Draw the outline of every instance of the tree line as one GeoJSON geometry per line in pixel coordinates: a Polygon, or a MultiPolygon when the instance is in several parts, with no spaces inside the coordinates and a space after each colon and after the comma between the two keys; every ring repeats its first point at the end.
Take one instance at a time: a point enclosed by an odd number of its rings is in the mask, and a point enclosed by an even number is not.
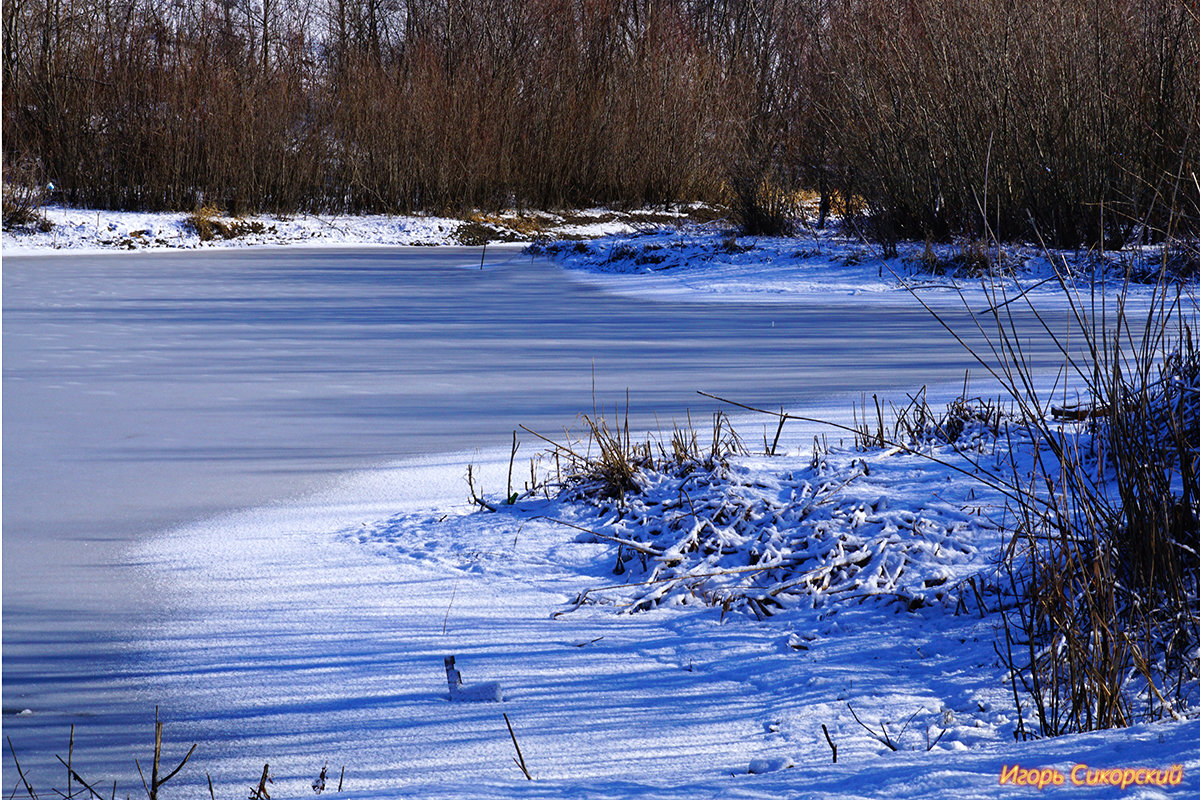
{"type": "Polygon", "coordinates": [[[1137,233],[1200,225],[1200,90],[1200,16],[1191,0],[530,0],[3,0],[3,126],[6,181],[28,174],[54,182],[64,202],[95,207],[184,210],[211,203],[231,211],[453,212],[476,208],[650,205],[698,200],[730,204],[747,228],[767,231],[785,226],[801,190],[819,193],[826,209],[860,215],[878,236],[1041,235],[1059,245],[1120,244],[1137,233]]]}

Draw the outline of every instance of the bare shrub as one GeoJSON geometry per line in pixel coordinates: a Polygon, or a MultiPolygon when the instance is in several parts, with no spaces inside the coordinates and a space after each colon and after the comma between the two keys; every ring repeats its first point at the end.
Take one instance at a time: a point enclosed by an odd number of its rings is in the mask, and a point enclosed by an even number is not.
{"type": "Polygon", "coordinates": [[[1162,230],[1171,191],[1195,199],[1200,187],[1181,185],[1181,165],[1195,163],[1197,146],[1200,20],[1183,0],[1007,3],[996,0],[962,4],[922,0],[898,5],[875,0],[834,2],[825,76],[832,82],[819,113],[831,134],[836,168],[829,173],[846,195],[862,195],[882,235],[944,239],[952,233],[1019,238],[1041,233],[1053,244],[1121,246],[1144,228],[1162,230]],[[1130,87],[1118,97],[1110,89],[1116,85],[1130,87]]]}
{"type": "Polygon", "coordinates": [[[818,219],[866,210],[877,238],[1027,238],[1038,231],[1056,245],[1116,247],[1166,236],[1167,208],[1192,209],[1169,235],[1187,240],[1200,230],[1200,183],[1191,175],[1200,159],[1200,19],[1187,0],[945,3],[938,0],[760,0],[711,2],[612,0],[586,4],[473,0],[325,0],[317,5],[186,0],[164,5],[128,0],[6,4],[3,29],[3,134],[7,156],[40,162],[68,203],[102,207],[183,210],[211,201],[235,215],[253,211],[452,212],[513,207],[628,206],[688,201],[729,202],[745,233],[786,233],[800,188],[818,193],[818,219]]]}
{"type": "Polygon", "coordinates": [[[1196,666],[1200,643],[1200,491],[1196,454],[1200,449],[1200,359],[1191,334],[1197,309],[1185,307],[1179,293],[1159,293],[1145,315],[1128,310],[1122,295],[1108,304],[1074,295],[1064,280],[1074,324],[1070,336],[1057,339],[1068,373],[1051,393],[1042,389],[1023,355],[1022,340],[1006,303],[996,296],[986,350],[974,355],[1013,399],[1013,421],[997,429],[1008,439],[1009,463],[1004,485],[1011,538],[1004,552],[1004,638],[997,649],[1009,669],[1020,737],[1046,736],[1130,725],[1141,720],[1180,716],[1189,711],[1200,672],[1196,666]]]}
{"type": "Polygon", "coordinates": [[[51,229],[52,224],[45,216],[43,208],[46,201],[45,180],[36,164],[28,160],[14,165],[5,165],[3,185],[3,228],[7,230],[33,226],[44,232],[51,229]]]}
{"type": "Polygon", "coordinates": [[[737,174],[732,177],[732,200],[730,204],[734,220],[742,234],[752,236],[790,236],[795,230],[797,209],[795,194],[763,177],[754,169],[747,173],[737,174]]]}

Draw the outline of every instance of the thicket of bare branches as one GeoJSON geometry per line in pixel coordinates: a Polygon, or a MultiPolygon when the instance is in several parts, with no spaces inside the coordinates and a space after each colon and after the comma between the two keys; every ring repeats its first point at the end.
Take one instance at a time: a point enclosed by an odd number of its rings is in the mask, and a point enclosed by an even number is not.
{"type": "Polygon", "coordinates": [[[6,164],[34,161],[70,204],[186,210],[207,202],[230,210],[448,211],[509,205],[649,204],[697,199],[729,203],[745,229],[767,231],[785,229],[801,187],[869,213],[879,236],[945,236],[952,233],[1044,234],[1059,244],[1118,243],[1148,227],[1161,228],[1168,212],[1200,227],[1200,187],[1192,178],[1199,153],[1200,18],[1188,0],[982,0],[967,4],[916,0],[327,0],[313,4],[260,0],[3,0],[3,125],[6,164]]]}
{"type": "Polygon", "coordinates": [[[1195,182],[1200,146],[1200,21],[1195,4],[1180,0],[976,0],[972,2],[844,0],[839,14],[855,21],[839,28],[831,47],[826,126],[834,132],[834,164],[851,170],[841,185],[865,198],[886,235],[943,236],[950,232],[986,233],[988,229],[1003,238],[1033,234],[1033,227],[1055,245],[1120,245],[1143,228],[1163,233],[1173,212],[1197,229],[1200,188],[1195,182]]]}

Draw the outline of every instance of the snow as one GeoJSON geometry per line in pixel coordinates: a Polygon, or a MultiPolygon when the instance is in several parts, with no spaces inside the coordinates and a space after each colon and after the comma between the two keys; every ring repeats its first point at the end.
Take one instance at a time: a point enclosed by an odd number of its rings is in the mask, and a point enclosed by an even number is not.
{"type": "MultiPolygon", "coordinates": [[[[955,446],[932,442],[924,451],[793,448],[780,455],[736,454],[717,463],[643,472],[637,493],[621,503],[554,472],[560,486],[525,486],[528,462],[518,460],[518,500],[507,504],[508,450],[432,455],[357,474],[299,500],[205,520],[155,536],[136,555],[170,613],[138,634],[176,707],[164,709],[168,742],[202,744],[171,789],[205,792],[207,775],[223,797],[249,790],[269,761],[274,797],[306,796],[326,762],[331,785],[344,765],[347,797],[989,798],[1030,792],[1001,782],[1014,765],[1068,778],[1057,790],[1095,797],[1176,798],[1198,791],[1200,719],[1142,723],[1126,729],[1018,743],[1011,691],[995,647],[999,618],[967,588],[995,569],[1003,536],[1004,498],[975,475],[1007,456],[986,433],[971,431],[955,446]],[[1080,764],[1093,768],[1183,769],[1181,786],[1074,787],[1069,778],[1080,764]],[[469,464],[495,514],[470,505],[464,477],[469,464]],[[444,658],[453,654],[463,687],[447,691],[444,658]],[[514,738],[534,780],[528,781],[515,763],[514,738]]],[[[719,231],[671,230],[640,234],[607,220],[589,229],[574,221],[565,233],[606,233],[607,239],[539,247],[607,290],[670,299],[779,301],[801,297],[862,306],[912,301],[905,283],[944,301],[961,302],[949,278],[927,278],[913,267],[922,245],[884,261],[869,244],[815,232],[800,241],[736,240],[719,231]]],[[[51,209],[52,231],[18,239],[4,233],[4,255],[59,249],[209,247],[191,239],[181,217],[51,209]]],[[[219,244],[448,244],[458,223],[449,219],[380,218],[275,220],[275,231],[219,244]]],[[[1048,264],[1031,252],[1020,280],[1025,288],[1050,277],[1048,264]]],[[[1061,302],[1061,289],[1049,280],[1031,291],[1035,304],[1061,302]]],[[[734,418],[738,431],[758,430],[761,417],[734,418]]],[[[952,398],[952,388],[936,387],[931,403],[952,398]]],[[[549,456],[534,468],[551,481],[549,456]]]]}
{"type": "Polygon", "coordinates": [[[455,243],[452,237],[459,224],[456,220],[432,216],[412,217],[365,216],[351,217],[301,215],[286,217],[263,216],[246,219],[260,224],[259,230],[231,239],[218,238],[203,242],[187,220],[190,214],[103,211],[52,206],[45,209],[45,217],[52,224],[48,231],[4,231],[3,250],[6,255],[24,255],[58,251],[85,252],[139,251],[143,250],[247,247],[269,245],[334,246],[348,244],[372,244],[442,245],[455,243]]]}
{"type": "MultiPolygon", "coordinates": [[[[51,252],[100,252],[178,249],[217,249],[271,246],[392,246],[401,245],[442,246],[459,244],[463,220],[433,215],[251,215],[239,217],[221,216],[221,220],[238,228],[238,235],[229,239],[218,235],[207,241],[201,239],[186,213],[107,211],[48,206],[43,211],[49,230],[28,229],[3,232],[2,247],[5,255],[27,255],[51,252]]],[[[532,240],[534,234],[551,237],[593,237],[631,234],[648,226],[648,220],[685,219],[688,208],[674,210],[617,214],[607,209],[585,209],[566,216],[556,214],[511,212],[487,216],[476,215],[497,240],[532,240]]]]}
{"type": "Polygon", "coordinates": [[[559,241],[534,243],[531,248],[616,293],[667,300],[786,303],[809,298],[852,308],[885,304],[912,304],[911,294],[934,306],[983,309],[997,303],[1032,304],[1043,310],[1066,308],[1065,295],[1057,276],[1063,275],[1074,294],[1087,298],[1093,293],[1116,295],[1124,289],[1132,302],[1144,302],[1153,292],[1160,247],[1122,253],[1057,252],[1049,256],[1035,245],[1005,245],[980,251],[1001,268],[981,275],[961,265],[965,244],[898,243],[896,256],[884,257],[881,247],[837,229],[800,231],[795,237],[739,237],[722,225],[671,227],[605,237],[596,241],[559,241]],[[1141,278],[1126,286],[1126,276],[1132,274],[1141,278]]]}
{"type": "Polygon", "coordinates": [[[340,247],[445,246],[477,242],[464,236],[473,226],[496,242],[527,242],[531,253],[545,256],[613,293],[672,301],[786,303],[805,298],[849,306],[911,303],[910,293],[931,304],[985,308],[993,302],[1033,302],[1041,309],[1064,308],[1064,295],[1056,275],[1067,275],[1073,291],[1087,297],[1094,290],[1112,295],[1125,288],[1134,303],[1152,294],[1162,247],[1149,246],[1116,253],[1056,252],[1051,258],[1036,244],[976,248],[973,244],[898,243],[896,256],[883,257],[880,246],[835,225],[823,230],[802,226],[793,238],[737,236],[724,219],[703,225],[688,221],[699,206],[686,206],[618,212],[605,208],[584,209],[567,214],[521,211],[474,215],[466,220],[430,215],[256,215],[218,218],[240,230],[236,237],[201,240],[186,213],[100,211],[53,206],[42,209],[50,230],[3,231],[2,248],[6,256],[61,252],[85,253],[262,247],[340,247]],[[980,282],[976,262],[986,256],[997,268],[980,282]],[[1136,277],[1132,285],[1123,286],[1129,275],[1136,277]]]}
{"type": "MultiPolygon", "coordinates": [[[[642,589],[620,585],[612,602],[576,604],[581,592],[624,582],[612,573],[616,548],[549,519],[548,512],[593,524],[602,511],[588,504],[528,497],[493,514],[467,505],[462,477],[468,463],[497,504],[507,479],[507,453],[455,455],[355,477],[299,507],[268,509],[205,523],[157,540],[142,555],[160,571],[181,615],[146,638],[166,658],[175,681],[191,681],[195,663],[211,663],[199,699],[221,710],[197,730],[198,715],[176,708],[167,733],[182,743],[190,735],[224,742],[218,754],[197,752],[197,763],[228,795],[270,761],[278,796],[301,795],[326,759],[336,772],[346,764],[346,793],[355,797],[897,797],[996,797],[1002,770],[1012,765],[1070,773],[1074,766],[1183,768],[1187,787],[1200,764],[1197,722],[1142,724],[1120,731],[1014,743],[1011,697],[994,649],[997,619],[979,612],[973,598],[947,593],[914,610],[880,590],[873,599],[841,597],[835,585],[768,618],[691,602],[666,602],[638,614],[622,607],[642,589]],[[466,684],[503,684],[503,703],[455,703],[447,698],[443,657],[453,654],[466,684]],[[508,715],[534,782],[521,775],[502,714],[508,715]],[[822,726],[838,749],[835,765],[822,726]]],[[[856,474],[836,508],[853,508],[864,498],[887,499],[879,514],[899,521],[917,509],[930,533],[968,521],[972,545],[935,555],[918,547],[912,586],[947,566],[960,576],[994,567],[986,540],[997,535],[981,514],[956,508],[973,488],[915,455],[881,452],[830,454],[816,471],[802,454],[734,459],[735,494],[759,483],[764,497],[780,494],[780,472],[836,479],[856,474]]],[[[1172,797],[1186,790],[1143,786],[1089,790],[1089,797],[1172,797]]],[[[833,509],[824,518],[850,529],[855,523],[833,509]]]]}

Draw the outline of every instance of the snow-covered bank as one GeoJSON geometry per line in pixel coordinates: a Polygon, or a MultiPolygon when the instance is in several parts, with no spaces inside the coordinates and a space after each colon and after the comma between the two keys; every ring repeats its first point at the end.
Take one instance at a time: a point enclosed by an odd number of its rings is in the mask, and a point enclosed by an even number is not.
{"type": "Polygon", "coordinates": [[[1040,309],[1061,308],[1066,305],[1060,275],[1079,296],[1127,291],[1129,298],[1147,298],[1153,291],[1162,253],[1161,247],[1115,253],[1061,252],[1048,253],[1032,245],[1005,245],[1000,248],[968,244],[898,243],[896,255],[886,257],[881,246],[838,230],[805,230],[793,237],[740,237],[722,226],[692,227],[613,235],[593,241],[534,243],[530,249],[614,291],[635,296],[674,300],[789,302],[804,298],[859,307],[882,302],[912,303],[912,294],[929,303],[960,305],[964,302],[979,311],[996,302],[1032,303],[1040,309]]]}
{"type": "Polygon", "coordinates": [[[43,209],[47,225],[2,232],[3,255],[263,247],[358,247],[480,245],[498,242],[526,242],[532,255],[541,255],[614,293],[659,299],[746,302],[789,302],[805,298],[854,306],[872,302],[911,303],[910,292],[932,303],[960,303],[960,292],[973,307],[984,308],[994,300],[1027,299],[1042,308],[1063,307],[1063,291],[1057,276],[1065,276],[1076,293],[1118,292],[1130,276],[1129,298],[1150,296],[1162,260],[1161,246],[1107,253],[1078,251],[1048,253],[1035,245],[1006,245],[998,249],[973,243],[939,244],[900,242],[894,255],[884,256],[882,247],[835,225],[823,232],[804,225],[791,237],[740,237],[725,219],[701,223],[718,212],[699,205],[625,211],[597,208],[567,212],[513,211],[456,218],[427,215],[317,215],[214,217],[218,225],[202,237],[191,214],[102,211],[51,206],[43,209]]]}
{"type": "Polygon", "coordinates": [[[650,210],[617,213],[607,209],[587,209],[561,215],[544,212],[512,212],[474,215],[467,219],[422,215],[255,215],[238,217],[214,216],[219,225],[202,236],[190,213],[123,212],[50,206],[43,209],[45,224],[3,231],[2,246],[4,255],[26,255],[56,252],[99,252],[267,246],[302,246],[479,245],[487,241],[532,241],[536,238],[587,238],[628,233],[685,219],[696,209],[650,210]]]}
{"type": "MultiPolygon", "coordinates": [[[[1099,797],[1189,797],[1200,769],[1199,720],[1181,706],[1183,720],[1042,740],[1018,741],[1018,717],[998,641],[1002,628],[994,586],[1009,508],[987,473],[1031,458],[1030,443],[997,434],[988,421],[969,422],[948,442],[934,438],[915,450],[836,447],[815,455],[795,446],[782,456],[727,455],[716,463],[683,463],[678,472],[643,471],[624,501],[575,481],[531,490],[524,455],[509,474],[509,452],[493,451],[429,459],[354,478],[300,506],[267,509],[182,530],[153,543],[140,554],[161,576],[178,612],[146,640],[174,682],[205,675],[198,708],[176,711],[177,736],[223,741],[225,749],[197,763],[228,791],[239,789],[269,760],[279,795],[302,794],[323,763],[347,768],[347,791],[357,797],[689,797],[990,798],[1023,791],[1034,778],[1099,797]],[[497,682],[502,702],[455,702],[441,662],[454,655],[467,687],[497,682]],[[467,503],[467,466],[491,513],[467,503]],[[507,714],[533,782],[515,766],[507,714]],[[1153,771],[1166,785],[1131,783],[1153,771]],[[1129,776],[1127,786],[1088,785],[1129,776]]],[[[533,465],[542,477],[562,478],[566,454],[533,465]]],[[[743,416],[736,428],[751,431],[759,420],[743,416]]],[[[665,433],[655,442],[670,453],[672,437],[665,433]]],[[[806,441],[815,428],[789,434],[806,441]]]]}
{"type": "MultiPolygon", "coordinates": [[[[177,611],[145,639],[172,684],[187,684],[196,708],[172,708],[167,733],[175,743],[194,737],[221,744],[198,752],[188,782],[202,793],[206,771],[226,796],[249,788],[269,761],[275,797],[303,796],[326,760],[334,777],[345,764],[345,790],[351,797],[837,798],[996,798],[1029,791],[1000,781],[1014,765],[1064,776],[1063,792],[1094,769],[1182,769],[1182,786],[1079,787],[1090,797],[1179,798],[1194,791],[1200,767],[1198,720],[1016,743],[1011,695],[993,645],[998,624],[957,581],[994,567],[994,497],[917,457],[894,452],[831,453],[816,467],[806,455],[732,459],[727,485],[684,485],[686,515],[711,513],[713,501],[734,499],[788,517],[791,491],[808,481],[820,506],[800,527],[851,552],[856,541],[885,575],[911,552],[912,588],[947,577],[918,608],[879,582],[849,594],[834,582],[805,595],[810,598],[768,618],[698,602],[709,580],[698,576],[654,610],[630,614],[620,605],[641,591],[636,554],[616,576],[620,546],[560,523],[568,522],[634,538],[628,523],[590,504],[529,498],[490,514],[469,507],[463,477],[468,463],[487,497],[499,504],[507,478],[508,453],[498,451],[428,459],[353,478],[307,502],[216,520],[163,537],[142,552],[177,611]],[[504,700],[498,703],[451,702],[442,660],[454,654],[466,685],[498,681],[504,700]],[[508,715],[534,782],[521,775],[503,715],[508,715]],[[588,591],[611,602],[576,602],[588,591]]],[[[797,520],[760,518],[758,530],[790,531],[797,520]]],[[[681,488],[659,484],[649,495],[681,497],[681,488]]]]}

